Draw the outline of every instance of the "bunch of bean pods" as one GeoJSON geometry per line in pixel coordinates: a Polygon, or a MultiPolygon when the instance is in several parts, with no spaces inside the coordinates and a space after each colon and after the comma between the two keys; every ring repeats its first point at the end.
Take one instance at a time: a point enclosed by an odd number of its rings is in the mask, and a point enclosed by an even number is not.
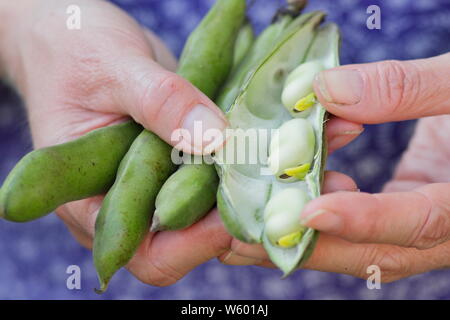
{"type": "Polygon", "coordinates": [[[230,234],[246,242],[263,244],[273,262],[287,275],[307,259],[313,249],[318,233],[301,225],[298,216],[307,201],[320,195],[326,151],[324,140],[325,109],[316,101],[312,88],[313,78],[317,72],[337,65],[339,36],[336,25],[319,26],[325,15],[319,11],[300,15],[306,1],[292,0],[278,11],[272,23],[256,38],[250,24],[246,18],[246,0],[218,0],[190,36],[182,53],[177,73],[189,81],[214,101],[226,113],[232,128],[247,129],[277,129],[267,141],[267,151],[259,163],[237,164],[222,161],[220,156],[233,149],[234,143],[229,141],[214,157],[216,164],[182,164],[178,169],[171,159],[172,148],[155,135],[132,121],[96,130],[68,143],[33,151],[24,157],[9,174],[0,190],[0,217],[10,221],[25,222],[42,217],[65,203],[107,193],[96,221],[93,251],[94,261],[100,283],[99,293],[105,291],[112,276],[131,259],[147,232],[186,228],[201,219],[217,202],[221,217],[230,234]]]}

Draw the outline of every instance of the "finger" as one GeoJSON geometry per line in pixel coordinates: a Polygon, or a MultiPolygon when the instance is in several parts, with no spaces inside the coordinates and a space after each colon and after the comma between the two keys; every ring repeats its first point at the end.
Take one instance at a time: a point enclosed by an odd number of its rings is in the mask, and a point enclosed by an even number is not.
{"type": "Polygon", "coordinates": [[[207,147],[210,152],[220,147],[223,142],[222,133],[227,126],[227,121],[222,113],[213,102],[190,83],[177,74],[167,71],[155,62],[145,57],[130,57],[120,69],[122,73],[117,75],[120,85],[115,95],[119,112],[130,115],[147,129],[155,133],[165,141],[188,153],[202,154],[207,147]],[[214,139],[208,140],[204,138],[205,132],[215,130],[214,139]]]}
{"type": "Polygon", "coordinates": [[[450,53],[432,58],[406,61],[386,61],[367,64],[348,65],[324,71],[317,76],[314,82],[315,91],[322,105],[333,114],[348,120],[360,123],[378,123],[410,119],[441,114],[446,114],[450,112],[450,83],[447,78],[450,71],[450,53]]]}
{"type": "Polygon", "coordinates": [[[328,144],[328,153],[331,153],[336,150],[343,147],[348,144],[360,135],[364,130],[363,126],[360,124],[348,121],[340,118],[333,117],[326,123],[326,133],[328,144]]]}
{"type": "Polygon", "coordinates": [[[228,251],[230,247],[231,237],[226,231],[219,217],[217,210],[213,210],[206,217],[187,229],[176,231],[167,231],[148,235],[127,267],[137,278],[146,283],[158,286],[166,286],[176,282],[197,266],[228,251]]]}
{"type": "Polygon", "coordinates": [[[264,260],[262,259],[248,258],[250,257],[241,256],[237,254],[230,250],[230,251],[227,252],[219,256],[218,258],[220,262],[226,265],[242,266],[257,265],[258,265],[264,262],[264,260]]]}
{"type": "MultiPolygon", "coordinates": [[[[224,257],[224,253],[229,251],[232,238],[226,231],[216,210],[194,225],[187,229],[178,231],[157,233],[156,235],[150,234],[144,241],[128,266],[129,270],[144,282],[159,286],[164,286],[175,283],[196,266],[218,256],[224,257]]],[[[333,180],[342,180],[347,187],[354,188],[354,183],[348,178],[343,175],[336,173],[332,173],[327,175],[333,180]]],[[[243,259],[238,256],[240,263],[250,263],[250,259],[243,259]]],[[[254,259],[256,264],[260,263],[261,259],[254,259]]],[[[237,263],[234,257],[230,262],[237,263]]]]}
{"type": "Polygon", "coordinates": [[[80,229],[70,224],[65,222],[65,224],[71,234],[76,240],[79,244],[89,250],[92,250],[93,245],[93,241],[92,238],[80,229]]]}
{"type": "MultiPolygon", "coordinates": [[[[412,248],[406,248],[390,245],[360,244],[352,243],[336,237],[325,234],[320,234],[318,242],[310,258],[299,268],[350,275],[361,278],[366,279],[374,272],[369,267],[377,266],[380,269],[382,282],[389,282],[413,275],[418,274],[448,266],[450,262],[448,258],[450,253],[450,242],[442,244],[431,249],[423,250],[419,250],[412,248]]],[[[262,267],[273,268],[277,268],[268,258],[254,264],[262,267]]],[[[237,255],[237,259],[229,259],[227,264],[234,265],[243,265],[246,260],[237,255]]]]}
{"type": "MultiPolygon", "coordinates": [[[[230,250],[235,256],[243,257],[257,261],[261,261],[269,259],[268,255],[264,248],[261,244],[251,244],[243,242],[233,238],[230,246],[230,250]]],[[[221,258],[226,258],[226,255],[221,258]]]]}
{"type": "Polygon", "coordinates": [[[325,234],[321,234],[315,249],[312,255],[301,268],[328,272],[341,273],[367,279],[371,273],[368,269],[369,266],[377,266],[381,270],[381,282],[389,282],[413,275],[444,267],[449,264],[448,255],[450,252],[450,243],[446,243],[427,250],[418,250],[414,248],[405,248],[391,245],[361,244],[356,244],[325,234]]]}
{"type": "Polygon", "coordinates": [[[105,196],[96,196],[93,197],[77,201],[70,202],[60,207],[56,210],[56,214],[67,224],[76,229],[82,232],[92,240],[94,236],[95,222],[98,212],[101,207],[104,197],[105,196]]]}
{"type": "Polygon", "coordinates": [[[433,247],[450,239],[450,196],[448,192],[449,184],[430,184],[410,192],[403,192],[375,194],[345,192],[325,195],[308,203],[301,216],[302,223],[309,227],[353,242],[376,243],[386,243],[422,249],[433,247]]]}
{"type": "Polygon", "coordinates": [[[334,171],[326,171],[324,177],[324,183],[322,189],[322,193],[325,194],[340,191],[357,191],[359,190],[357,186],[355,181],[350,177],[342,173],[334,171]]]}

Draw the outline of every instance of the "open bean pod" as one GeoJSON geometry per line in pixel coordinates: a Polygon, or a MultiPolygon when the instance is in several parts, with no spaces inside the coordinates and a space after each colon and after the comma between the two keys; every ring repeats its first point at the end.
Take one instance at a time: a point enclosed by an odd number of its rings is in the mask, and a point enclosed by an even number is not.
{"type": "MultiPolygon", "coordinates": [[[[242,152],[238,145],[238,139],[231,138],[222,151],[217,155],[221,180],[218,193],[218,205],[222,219],[228,231],[235,237],[246,242],[263,244],[272,261],[287,275],[293,271],[310,256],[317,238],[318,232],[300,225],[299,218],[303,206],[310,200],[320,195],[326,156],[326,147],[324,139],[324,125],[326,121],[326,111],[315,99],[312,89],[312,80],[315,74],[321,70],[338,66],[338,56],[339,36],[337,27],[333,24],[320,27],[324,14],[320,12],[314,12],[297,17],[285,30],[280,41],[276,43],[270,53],[251,75],[227,115],[233,128],[245,130],[253,129],[268,132],[266,141],[261,142],[262,137],[258,136],[260,146],[256,163],[229,163],[224,155],[242,152]]],[[[253,149],[246,149],[249,161],[253,149]]]]}

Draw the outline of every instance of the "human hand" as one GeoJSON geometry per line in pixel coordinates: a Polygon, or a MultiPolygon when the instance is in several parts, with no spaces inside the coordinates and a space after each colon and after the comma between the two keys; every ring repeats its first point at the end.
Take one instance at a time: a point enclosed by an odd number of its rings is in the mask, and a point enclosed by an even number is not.
{"type": "MultiPolygon", "coordinates": [[[[154,35],[140,28],[134,20],[106,1],[81,0],[76,3],[81,10],[81,30],[70,30],[66,28],[66,9],[72,2],[59,0],[21,1],[19,5],[0,0],[0,52],[1,70],[24,98],[27,106],[34,145],[39,148],[68,141],[94,129],[126,120],[129,116],[170,143],[171,132],[180,127],[191,129],[193,120],[203,120],[203,126],[224,129],[226,122],[222,114],[208,98],[186,81],[169,70],[175,70],[176,60],[154,35]]],[[[86,247],[91,248],[96,216],[104,197],[95,197],[71,203],[57,208],[57,214],[67,225],[74,236],[86,247]]],[[[149,261],[147,256],[140,255],[133,261],[141,264],[139,268],[133,268],[131,272],[145,281],[143,274],[158,262],[149,261]]],[[[165,254],[172,254],[170,249],[165,254]]]]}
{"type": "MultiPolygon", "coordinates": [[[[367,278],[367,266],[377,265],[381,268],[383,282],[388,282],[412,275],[450,266],[450,196],[448,192],[450,185],[450,146],[447,141],[450,137],[450,53],[433,58],[401,62],[397,61],[388,61],[369,64],[349,65],[320,73],[315,82],[315,90],[320,101],[329,111],[338,117],[359,123],[377,123],[426,117],[419,120],[415,133],[392,179],[385,187],[383,193],[375,194],[352,192],[341,192],[325,195],[308,203],[300,217],[307,226],[322,231],[316,249],[303,268],[347,274],[367,278]]],[[[272,267],[264,250],[259,246],[245,244],[234,240],[230,252],[220,258],[227,264],[255,264],[272,267]]],[[[330,187],[325,183],[324,192],[330,191],[330,187]]]]}
{"type": "MultiPolygon", "coordinates": [[[[170,133],[181,124],[187,112],[200,103],[204,104],[218,116],[219,120],[213,120],[211,126],[220,128],[222,117],[213,104],[196,89],[182,79],[158,65],[155,61],[173,71],[176,63],[169,53],[153,35],[144,31],[122,12],[108,3],[99,1],[79,2],[83,15],[82,30],[70,31],[65,28],[67,2],[62,1],[30,2],[24,1],[20,16],[11,15],[8,20],[10,31],[3,43],[2,60],[6,61],[7,74],[27,102],[33,138],[36,147],[42,147],[68,141],[94,129],[125,120],[128,115],[169,142],[170,133]],[[32,17],[30,11],[36,12],[32,17]]],[[[137,277],[146,283],[162,286],[174,283],[196,266],[230,250],[231,237],[225,231],[216,210],[189,229],[173,232],[149,233],[127,267],[137,277]]],[[[57,209],[57,213],[63,220],[80,243],[91,249],[96,216],[103,200],[102,195],[88,199],[67,204],[57,209]]],[[[327,130],[330,152],[353,140],[362,130],[361,125],[335,118],[329,121],[327,130]]],[[[339,182],[342,175],[332,174],[327,184],[338,186],[348,185],[348,179],[339,182]]],[[[352,182],[349,190],[355,189],[352,182]]]]}

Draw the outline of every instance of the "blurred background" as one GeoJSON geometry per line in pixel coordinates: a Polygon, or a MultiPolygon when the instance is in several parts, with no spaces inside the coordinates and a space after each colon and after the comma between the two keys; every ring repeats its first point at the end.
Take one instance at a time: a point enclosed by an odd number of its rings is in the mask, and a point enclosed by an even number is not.
{"type": "MultiPolygon", "coordinates": [[[[97,283],[91,252],[81,247],[72,237],[61,221],[54,214],[43,219],[25,224],[14,224],[0,220],[0,299],[246,299],[450,299],[450,270],[435,271],[382,285],[382,290],[368,290],[365,281],[348,276],[314,271],[300,270],[286,280],[280,280],[281,271],[252,267],[236,267],[224,266],[214,260],[200,266],[175,285],[165,288],[158,288],[145,285],[132,277],[126,270],[122,270],[113,278],[109,290],[102,297],[92,292],[97,283]],[[81,290],[68,290],[66,286],[66,270],[69,265],[78,265],[81,269],[81,290]]],[[[429,57],[450,51],[450,4],[448,0],[311,0],[306,11],[319,9],[328,13],[328,20],[339,24],[343,37],[341,55],[341,64],[362,63],[390,59],[412,59],[429,57]],[[381,7],[381,30],[370,30],[366,29],[367,7],[375,4],[381,7]]],[[[350,145],[332,155],[329,160],[328,167],[348,174],[356,180],[362,191],[375,192],[389,179],[414,130],[415,121],[366,126],[365,133],[350,145]]],[[[142,24],[156,32],[178,56],[188,35],[215,0],[114,0],[113,2],[125,10],[142,24]]],[[[13,91],[0,84],[0,183],[24,154],[32,149],[25,113],[20,100],[13,91]]],[[[250,16],[257,32],[269,23],[275,11],[285,0],[255,0],[250,10],[250,16]]]]}

